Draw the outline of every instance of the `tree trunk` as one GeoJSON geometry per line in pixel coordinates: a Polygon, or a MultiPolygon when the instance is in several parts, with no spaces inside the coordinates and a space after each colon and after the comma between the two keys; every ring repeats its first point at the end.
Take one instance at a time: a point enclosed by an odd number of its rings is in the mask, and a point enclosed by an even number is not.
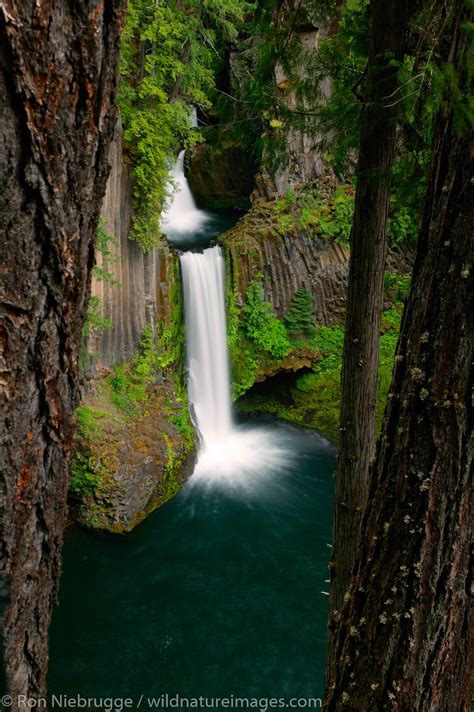
{"type": "MultiPolygon", "coordinates": [[[[379,349],[380,319],[383,303],[384,272],[386,251],[386,236],[391,176],[396,140],[396,121],[398,109],[392,95],[397,87],[397,68],[391,61],[401,59],[405,42],[410,3],[405,0],[374,0],[371,7],[371,30],[365,95],[361,129],[361,144],[357,172],[358,179],[350,243],[351,247],[342,382],[339,450],[336,477],[336,496],[330,595],[330,627],[334,624],[344,599],[354,564],[360,524],[367,498],[369,465],[374,455],[375,443],[375,419],[379,349]]],[[[330,647],[329,656],[333,660],[330,647]]]]}
{"type": "Polygon", "coordinates": [[[3,621],[4,666],[5,686],[14,699],[11,709],[17,710],[16,695],[41,696],[45,691],[48,628],[60,571],[60,553],[66,514],[66,497],[74,428],[74,411],[79,393],[77,362],[90,285],[90,269],[94,260],[94,239],[108,172],[108,150],[116,118],[116,71],[124,0],[6,0],[0,3],[0,186],[1,262],[0,323],[2,407],[2,479],[0,483],[0,539],[2,543],[1,569],[6,599],[3,621]]]}
{"type": "MultiPolygon", "coordinates": [[[[468,709],[469,693],[467,660],[469,621],[470,475],[472,464],[472,386],[470,372],[473,356],[474,310],[473,306],[472,237],[474,222],[474,186],[472,180],[472,149],[467,138],[455,133],[460,119],[449,110],[449,103],[440,119],[433,148],[432,167],[410,292],[405,311],[390,394],[364,521],[356,571],[334,640],[337,668],[331,669],[324,710],[451,712],[468,709]]],[[[445,60],[450,64],[456,56],[460,92],[468,89],[461,68],[466,57],[466,37],[461,27],[473,18],[463,0],[456,0],[451,7],[454,26],[448,39],[445,60]]]]}

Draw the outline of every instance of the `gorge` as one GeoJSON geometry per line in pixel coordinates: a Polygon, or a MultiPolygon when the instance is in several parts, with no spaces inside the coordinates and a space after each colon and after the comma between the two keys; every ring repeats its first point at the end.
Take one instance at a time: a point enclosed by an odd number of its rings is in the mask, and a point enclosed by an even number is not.
{"type": "Polygon", "coordinates": [[[472,686],[470,585],[472,471],[473,253],[472,54],[473,6],[465,0],[330,0],[9,0],[0,4],[0,656],[0,709],[21,712],[28,708],[106,710],[165,708],[324,708],[324,712],[398,710],[469,712],[472,686]]]}
{"type": "Polygon", "coordinates": [[[70,694],[80,688],[92,696],[139,697],[144,688],[149,695],[224,696],[322,698],[326,629],[327,543],[331,536],[334,448],[318,434],[284,425],[270,419],[236,419],[232,413],[226,330],[224,261],[220,246],[203,246],[202,229],[213,218],[197,210],[188,192],[180,157],[175,175],[184,195],[177,194],[164,220],[172,243],[190,248],[180,253],[185,311],[188,390],[191,414],[199,434],[198,460],[192,475],[177,496],[122,541],[75,529],[66,534],[64,573],[59,608],[54,617],[51,635],[50,693],[70,694]],[[298,623],[302,611],[308,611],[307,624],[302,632],[298,623]],[[292,581],[292,596],[285,593],[288,578],[292,581]],[[63,624],[73,616],[75,628],[63,624]]]}

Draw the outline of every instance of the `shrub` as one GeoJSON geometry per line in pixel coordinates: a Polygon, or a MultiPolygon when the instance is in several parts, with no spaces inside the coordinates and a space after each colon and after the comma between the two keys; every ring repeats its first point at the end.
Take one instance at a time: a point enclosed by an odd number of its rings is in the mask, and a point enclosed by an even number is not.
{"type": "Polygon", "coordinates": [[[414,210],[408,207],[400,207],[388,220],[387,234],[389,242],[394,244],[407,241],[415,245],[418,233],[418,215],[414,210]]]}
{"type": "Polygon", "coordinates": [[[89,453],[84,453],[76,451],[73,457],[71,465],[71,475],[69,483],[69,491],[75,494],[84,495],[94,495],[101,480],[101,476],[100,471],[96,472],[91,462],[91,457],[89,453]]]}
{"type": "Polygon", "coordinates": [[[389,272],[385,272],[384,277],[384,290],[386,294],[396,302],[402,302],[407,294],[410,286],[411,279],[410,275],[400,275],[396,273],[389,272]]]}
{"type": "Polygon", "coordinates": [[[291,349],[288,333],[283,323],[275,314],[270,303],[265,301],[262,283],[252,282],[246,290],[246,302],[243,308],[244,320],[244,329],[247,336],[257,345],[275,358],[283,358],[291,349]]]}
{"type": "Polygon", "coordinates": [[[129,364],[117,364],[108,380],[111,387],[111,400],[125,415],[132,416],[138,413],[138,404],[146,400],[146,392],[149,385],[155,379],[158,366],[157,357],[151,325],[147,325],[142,334],[137,352],[129,364]]]}

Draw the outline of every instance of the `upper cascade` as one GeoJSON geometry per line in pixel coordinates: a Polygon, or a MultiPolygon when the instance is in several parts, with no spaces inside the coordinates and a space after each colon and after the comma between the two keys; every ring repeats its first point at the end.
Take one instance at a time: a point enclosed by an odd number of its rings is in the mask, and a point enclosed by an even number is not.
{"type": "Polygon", "coordinates": [[[195,202],[184,172],[184,160],[185,152],[183,149],[179,154],[178,158],[173,168],[170,173],[171,180],[175,187],[169,206],[162,216],[162,229],[173,242],[179,245],[181,239],[182,241],[191,234],[201,229],[210,218],[206,212],[198,209],[195,202]]]}
{"type": "Polygon", "coordinates": [[[197,110],[196,106],[193,105],[191,108],[190,120],[192,129],[193,128],[197,128],[199,127],[199,123],[197,115],[197,110]]]}

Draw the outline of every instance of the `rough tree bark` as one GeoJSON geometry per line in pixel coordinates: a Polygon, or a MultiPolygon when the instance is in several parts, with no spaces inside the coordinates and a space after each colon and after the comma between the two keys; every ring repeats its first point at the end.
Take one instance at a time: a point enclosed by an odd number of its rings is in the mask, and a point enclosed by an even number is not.
{"type": "Polygon", "coordinates": [[[0,0],[0,177],[1,271],[0,315],[2,440],[0,498],[1,569],[6,592],[6,603],[3,620],[5,684],[15,700],[11,709],[17,709],[16,696],[23,693],[32,697],[44,694],[47,663],[47,637],[52,605],[55,601],[60,567],[60,553],[66,513],[66,496],[74,426],[73,412],[78,400],[77,361],[89,290],[89,271],[94,259],[94,238],[108,171],[108,150],[116,117],[116,74],[119,40],[125,0],[0,0]]]}
{"type": "MultiPolygon", "coordinates": [[[[334,639],[337,667],[330,672],[324,710],[451,712],[469,709],[468,671],[470,514],[472,458],[472,367],[474,326],[472,237],[474,224],[473,148],[469,137],[458,136],[452,111],[446,108],[439,122],[433,149],[431,173],[414,269],[412,286],[406,306],[389,400],[370,489],[370,503],[364,517],[357,567],[334,639]]],[[[464,0],[451,2],[454,24],[443,58],[451,64],[456,57],[460,90],[468,90],[461,67],[466,55],[466,36],[462,31],[463,23],[473,19],[464,0]]]]}
{"type": "MultiPolygon", "coordinates": [[[[367,498],[369,465],[374,455],[375,443],[375,417],[379,350],[380,318],[382,309],[387,225],[391,173],[396,142],[396,123],[399,104],[393,99],[397,85],[397,68],[391,60],[401,60],[406,40],[408,19],[416,4],[403,0],[373,0],[371,7],[371,31],[361,132],[361,143],[357,171],[358,179],[350,243],[351,247],[341,395],[340,438],[336,477],[336,494],[330,596],[330,628],[334,624],[346,593],[354,563],[360,524],[367,498]]],[[[331,646],[328,657],[333,660],[331,646]]]]}

